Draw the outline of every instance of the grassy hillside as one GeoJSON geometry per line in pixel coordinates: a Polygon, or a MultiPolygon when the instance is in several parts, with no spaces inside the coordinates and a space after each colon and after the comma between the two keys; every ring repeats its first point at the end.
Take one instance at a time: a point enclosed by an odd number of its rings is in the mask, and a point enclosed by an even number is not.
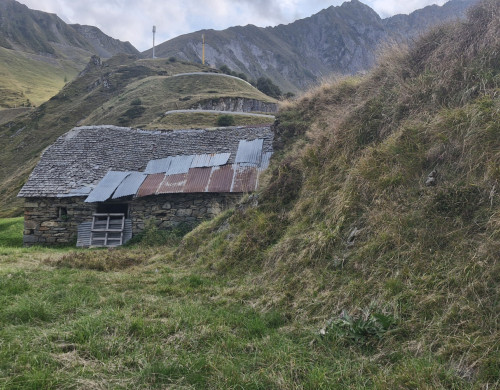
{"type": "MultiPolygon", "coordinates": [[[[163,76],[152,76],[129,84],[122,93],[103,104],[102,109],[95,111],[85,119],[84,124],[119,124],[136,127],[146,127],[152,122],[160,118],[167,111],[173,110],[190,109],[198,103],[207,100],[214,100],[224,97],[238,97],[275,103],[276,100],[264,94],[244,81],[240,79],[218,75],[186,75],[177,77],[163,76]]],[[[168,126],[168,117],[163,120],[168,126]]]]}
{"type": "Polygon", "coordinates": [[[0,107],[8,107],[12,108],[28,104],[37,106],[49,99],[53,96],[57,94],[67,81],[72,80],[79,72],[78,65],[69,61],[62,60],[6,49],[0,46],[0,107]]]}
{"type": "MultiPolygon", "coordinates": [[[[77,125],[91,125],[110,124],[120,126],[137,126],[155,128],[177,128],[181,125],[186,127],[213,126],[217,118],[209,115],[186,114],[162,118],[163,113],[170,109],[189,108],[198,103],[210,99],[225,97],[240,97],[256,99],[268,102],[275,101],[242,80],[228,77],[204,75],[169,77],[177,74],[197,72],[213,72],[209,67],[180,61],[138,59],[130,55],[118,55],[102,63],[93,58],[81,76],[69,83],[56,95],[29,113],[0,125],[0,144],[5,145],[0,152],[0,216],[18,216],[22,210],[22,199],[16,199],[17,193],[36,164],[42,151],[56,140],[55,139],[77,125]]],[[[237,118],[237,124],[269,123],[269,119],[250,118],[237,118]]]]}
{"type": "MultiPolygon", "coordinates": [[[[218,127],[219,119],[222,115],[203,112],[197,113],[173,113],[162,117],[157,120],[150,123],[144,128],[149,129],[166,129],[170,130],[191,128],[198,129],[218,127]]],[[[234,122],[234,126],[264,125],[265,124],[272,125],[274,119],[264,117],[235,114],[229,113],[225,115],[233,116],[234,122]]]]}
{"type": "MultiPolygon", "coordinates": [[[[278,151],[267,186],[259,195],[257,208],[249,204],[202,226],[186,238],[174,257],[186,263],[204,267],[208,272],[242,279],[239,284],[260,286],[245,302],[264,309],[278,308],[306,326],[325,328],[322,342],[310,346],[320,355],[327,344],[332,352],[343,354],[343,386],[334,378],[339,363],[321,379],[324,388],[470,388],[495,388],[500,386],[500,328],[498,323],[500,270],[500,197],[498,193],[500,177],[500,44],[498,40],[500,3],[488,0],[470,13],[468,21],[435,30],[418,41],[409,53],[393,52],[381,60],[379,66],[365,78],[340,80],[323,86],[281,112],[276,127],[278,151]],[[434,186],[426,186],[429,176],[435,178],[434,186]],[[356,381],[361,374],[363,385],[356,381]]],[[[291,379],[290,387],[300,387],[301,377],[291,379]]],[[[312,372],[304,368],[305,378],[312,372]]]]}
{"type": "Polygon", "coordinates": [[[15,119],[24,115],[25,115],[30,112],[33,108],[23,107],[19,107],[21,108],[5,109],[0,109],[0,125],[3,125],[7,123],[11,122],[15,119]]]}

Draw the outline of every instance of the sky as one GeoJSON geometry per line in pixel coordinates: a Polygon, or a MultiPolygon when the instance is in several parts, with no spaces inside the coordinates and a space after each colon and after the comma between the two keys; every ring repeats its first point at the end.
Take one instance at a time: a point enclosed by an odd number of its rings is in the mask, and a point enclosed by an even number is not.
{"type": "MultiPolygon", "coordinates": [[[[279,24],[288,24],[298,19],[310,16],[325,8],[342,4],[344,0],[17,0],[30,8],[56,14],[66,22],[96,26],[111,37],[132,43],[138,50],[143,51],[152,47],[152,26],[156,25],[156,45],[180,35],[204,29],[222,30],[231,26],[253,24],[260,27],[275,26],[279,24]]],[[[443,5],[447,0],[359,0],[371,7],[383,18],[401,13],[408,13],[431,4],[443,5]]]]}

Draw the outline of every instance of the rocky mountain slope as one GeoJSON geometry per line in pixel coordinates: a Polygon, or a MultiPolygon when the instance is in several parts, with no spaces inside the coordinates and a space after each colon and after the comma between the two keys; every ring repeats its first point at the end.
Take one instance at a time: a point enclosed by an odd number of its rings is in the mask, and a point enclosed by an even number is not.
{"type": "Polygon", "coordinates": [[[139,53],[129,42],[122,42],[108,36],[96,27],[67,24],[61,19],[57,15],[30,9],[26,6],[14,0],[0,0],[0,46],[9,49],[36,54],[58,56],[65,48],[78,49],[107,58],[119,53],[132,54],[139,53]]]}
{"type": "Polygon", "coordinates": [[[139,54],[139,51],[129,42],[123,42],[117,39],[115,39],[103,33],[99,28],[93,26],[74,24],[69,25],[89,42],[98,56],[105,58],[109,58],[118,53],[133,54],[139,54]]]}
{"type": "MultiPolygon", "coordinates": [[[[218,67],[224,64],[236,71],[245,73],[254,78],[262,76],[270,77],[285,91],[298,91],[332,73],[349,74],[367,70],[374,65],[376,56],[384,42],[406,42],[431,26],[448,20],[461,18],[467,8],[478,0],[453,0],[442,6],[430,6],[407,15],[399,15],[383,19],[369,7],[357,0],[353,0],[336,7],[332,6],[312,16],[287,25],[280,25],[276,27],[262,28],[251,25],[243,27],[233,27],[222,31],[206,30],[184,35],[158,45],[154,55],[161,57],[176,57],[192,61],[200,61],[201,53],[201,33],[206,35],[206,61],[218,67]]],[[[151,49],[142,54],[151,57],[151,49]]]]}

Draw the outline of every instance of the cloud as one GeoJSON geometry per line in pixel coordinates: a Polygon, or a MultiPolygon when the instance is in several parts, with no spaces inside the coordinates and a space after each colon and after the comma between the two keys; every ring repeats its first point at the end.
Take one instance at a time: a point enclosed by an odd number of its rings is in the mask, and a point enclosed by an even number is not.
{"type": "Polygon", "coordinates": [[[413,12],[414,10],[422,8],[426,6],[434,4],[443,5],[448,0],[403,0],[405,1],[397,0],[370,0],[365,2],[371,7],[382,17],[386,17],[402,13],[407,14],[413,12]]]}
{"type": "MultiPolygon", "coordinates": [[[[152,47],[152,26],[157,25],[156,43],[160,43],[180,35],[203,29],[212,29],[221,30],[231,26],[252,24],[262,27],[290,23],[297,19],[307,17],[332,5],[340,5],[343,0],[205,0],[168,0],[164,1],[152,0],[88,0],[84,1],[64,0],[19,0],[30,8],[55,13],[66,22],[92,25],[98,27],[106,34],[123,41],[129,41],[137,48],[142,51],[152,47]]],[[[384,17],[399,13],[407,13],[433,3],[443,4],[446,0],[362,0],[384,17]]]]}

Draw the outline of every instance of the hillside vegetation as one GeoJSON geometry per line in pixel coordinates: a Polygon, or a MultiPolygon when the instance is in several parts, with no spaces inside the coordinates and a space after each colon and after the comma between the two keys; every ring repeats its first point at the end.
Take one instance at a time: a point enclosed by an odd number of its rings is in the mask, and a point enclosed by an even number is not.
{"type": "MultiPolygon", "coordinates": [[[[500,41],[500,4],[496,1],[484,1],[469,13],[468,21],[437,28],[418,41],[409,52],[393,51],[380,60],[379,64],[367,77],[342,79],[322,86],[280,112],[276,126],[276,154],[266,186],[259,195],[256,208],[254,196],[244,205],[199,228],[187,236],[173,257],[185,263],[203,267],[210,273],[238,278],[241,285],[256,286],[246,301],[251,306],[265,309],[278,308],[305,325],[322,329],[324,341],[309,347],[318,354],[323,354],[326,342],[333,353],[346,357],[323,375],[324,388],[360,388],[355,378],[362,376],[365,381],[361,387],[385,389],[496,388],[500,386],[499,276],[500,272],[500,41]],[[342,370],[340,383],[336,370],[342,370]]],[[[300,389],[301,375],[287,378],[300,389]]]]}
{"type": "MultiPolygon", "coordinates": [[[[135,127],[150,128],[151,123],[161,119],[165,111],[189,109],[201,102],[209,100],[216,100],[220,98],[238,98],[253,99],[265,102],[276,103],[276,100],[264,94],[241,79],[233,78],[218,74],[196,75],[198,74],[173,77],[165,76],[152,76],[129,84],[121,94],[111,99],[102,105],[102,109],[95,111],[81,123],[86,124],[120,124],[135,127]],[[140,115],[124,115],[129,109],[140,111],[140,115]]],[[[168,125],[169,118],[163,121],[168,125]]],[[[186,122],[185,126],[191,127],[186,122]]]]}
{"type": "Polygon", "coordinates": [[[33,105],[38,106],[59,92],[67,81],[73,79],[84,66],[88,59],[88,54],[86,57],[82,52],[80,58],[71,60],[50,58],[49,57],[16,51],[0,47],[0,108],[12,108],[27,105],[33,105]]]}

